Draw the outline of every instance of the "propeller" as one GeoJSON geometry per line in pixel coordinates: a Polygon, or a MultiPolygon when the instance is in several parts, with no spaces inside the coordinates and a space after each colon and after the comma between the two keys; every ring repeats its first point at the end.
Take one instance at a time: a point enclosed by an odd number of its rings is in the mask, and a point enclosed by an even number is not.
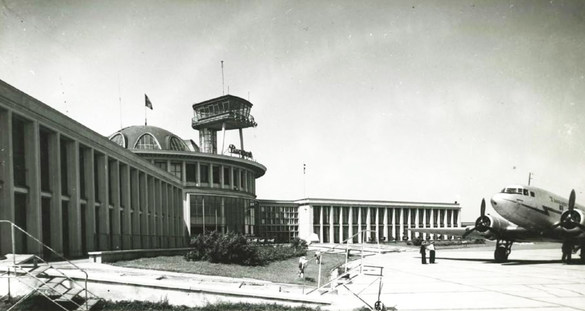
{"type": "Polygon", "coordinates": [[[581,224],[581,217],[580,213],[579,213],[574,210],[576,198],[575,190],[573,189],[570,194],[568,205],[568,210],[564,212],[561,216],[560,221],[554,224],[553,228],[560,226],[565,229],[569,230],[573,229],[577,227],[581,228],[581,230],[585,230],[585,226],[581,224]]]}
{"type": "Polygon", "coordinates": [[[485,199],[482,199],[481,205],[480,208],[480,217],[478,217],[473,228],[465,232],[462,237],[465,238],[474,231],[477,231],[484,232],[490,229],[491,222],[490,218],[485,215],[486,206],[485,199]]]}

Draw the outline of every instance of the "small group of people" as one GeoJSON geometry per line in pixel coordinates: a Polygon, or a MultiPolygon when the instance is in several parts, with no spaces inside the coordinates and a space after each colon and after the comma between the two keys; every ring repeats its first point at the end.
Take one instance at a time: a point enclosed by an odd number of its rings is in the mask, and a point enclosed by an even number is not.
{"type": "Polygon", "coordinates": [[[429,257],[429,263],[434,265],[435,261],[435,255],[436,255],[434,243],[432,241],[428,242],[424,240],[421,244],[420,250],[421,258],[421,263],[423,264],[427,264],[427,254],[429,257]]]}

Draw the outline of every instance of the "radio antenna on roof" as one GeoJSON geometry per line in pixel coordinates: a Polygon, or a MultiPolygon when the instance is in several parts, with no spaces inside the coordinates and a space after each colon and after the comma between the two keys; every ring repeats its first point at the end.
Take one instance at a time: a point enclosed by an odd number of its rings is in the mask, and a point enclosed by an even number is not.
{"type": "Polygon", "coordinates": [[[222,95],[225,95],[224,77],[224,71],[223,60],[221,60],[221,65],[222,81],[222,95]]]}

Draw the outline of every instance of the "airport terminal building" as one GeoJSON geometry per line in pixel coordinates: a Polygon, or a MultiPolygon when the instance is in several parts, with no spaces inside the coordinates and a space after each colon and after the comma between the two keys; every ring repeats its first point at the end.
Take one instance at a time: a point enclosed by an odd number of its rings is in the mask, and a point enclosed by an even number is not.
{"type": "MultiPolygon", "coordinates": [[[[424,227],[460,227],[460,205],[456,203],[437,203],[326,199],[278,200],[263,200],[256,197],[256,180],[266,173],[266,167],[254,160],[252,152],[245,150],[243,130],[257,125],[250,113],[252,105],[249,101],[232,95],[226,95],[192,105],[194,115],[191,127],[199,132],[199,144],[190,139],[184,139],[160,127],[141,125],[123,128],[107,137],[103,136],[4,82],[0,80],[0,220],[10,221],[30,234],[34,239],[20,233],[15,234],[16,252],[43,254],[44,250],[37,240],[69,258],[82,257],[93,251],[170,248],[186,247],[191,236],[212,231],[237,232],[253,237],[283,242],[298,237],[329,243],[402,240],[414,237],[407,228],[424,227]],[[225,143],[225,133],[230,130],[239,130],[239,145],[225,143]]],[[[0,250],[2,255],[12,251],[11,228],[5,223],[0,223],[0,250]]]]}

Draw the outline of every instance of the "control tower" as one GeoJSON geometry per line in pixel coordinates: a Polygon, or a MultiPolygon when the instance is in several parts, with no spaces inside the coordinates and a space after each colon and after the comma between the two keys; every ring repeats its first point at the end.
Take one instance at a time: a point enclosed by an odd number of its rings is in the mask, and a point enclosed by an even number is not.
{"type": "Polygon", "coordinates": [[[248,101],[239,97],[228,95],[219,97],[202,102],[193,105],[194,113],[194,117],[192,120],[192,127],[199,131],[200,143],[200,151],[206,153],[218,154],[217,143],[217,132],[221,130],[222,134],[221,148],[219,154],[223,154],[225,149],[225,131],[239,129],[240,147],[238,150],[234,145],[229,145],[229,152],[233,154],[237,154],[242,158],[252,158],[252,153],[244,150],[243,129],[245,128],[258,126],[254,119],[250,114],[250,110],[253,105],[248,101]]]}

